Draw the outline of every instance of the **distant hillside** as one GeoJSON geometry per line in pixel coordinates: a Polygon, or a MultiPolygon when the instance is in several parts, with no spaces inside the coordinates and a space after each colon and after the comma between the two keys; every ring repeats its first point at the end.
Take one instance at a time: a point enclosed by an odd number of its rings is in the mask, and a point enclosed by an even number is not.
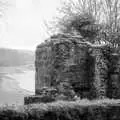
{"type": "Polygon", "coordinates": [[[34,62],[34,51],[20,50],[12,49],[4,48],[0,48],[0,66],[17,66],[22,65],[33,64],[34,62]]]}

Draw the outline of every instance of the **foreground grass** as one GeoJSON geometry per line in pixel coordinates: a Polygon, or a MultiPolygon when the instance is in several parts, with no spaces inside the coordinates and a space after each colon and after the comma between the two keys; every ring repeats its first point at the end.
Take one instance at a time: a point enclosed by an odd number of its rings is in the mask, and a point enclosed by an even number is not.
{"type": "Polygon", "coordinates": [[[86,100],[85,99],[83,100],[67,102],[69,101],[59,101],[51,103],[49,103],[43,104],[45,103],[38,104],[34,104],[22,106],[18,106],[14,105],[10,106],[1,106],[0,109],[0,120],[102,120],[106,119],[111,120],[119,120],[120,118],[120,100],[111,100],[107,99],[101,100],[96,100],[92,101],[86,100]]]}

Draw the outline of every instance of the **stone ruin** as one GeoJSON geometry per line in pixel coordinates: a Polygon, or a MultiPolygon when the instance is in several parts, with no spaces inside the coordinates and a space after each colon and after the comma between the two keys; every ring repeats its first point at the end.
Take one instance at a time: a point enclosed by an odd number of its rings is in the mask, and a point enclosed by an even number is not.
{"type": "Polygon", "coordinates": [[[25,97],[25,104],[36,103],[45,102],[49,102],[59,100],[73,100],[85,98],[89,99],[93,99],[114,98],[119,99],[120,97],[120,57],[119,53],[114,50],[111,46],[107,44],[101,45],[95,45],[89,44],[86,42],[80,42],[80,40],[73,39],[69,39],[66,37],[59,37],[53,36],[48,41],[37,46],[36,52],[35,67],[36,71],[35,78],[35,95],[33,96],[25,97]]]}

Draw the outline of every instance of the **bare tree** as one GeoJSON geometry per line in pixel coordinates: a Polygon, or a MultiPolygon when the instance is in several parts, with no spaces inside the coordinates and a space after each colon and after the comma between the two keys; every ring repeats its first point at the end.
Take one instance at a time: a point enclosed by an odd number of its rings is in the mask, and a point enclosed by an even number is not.
{"type": "Polygon", "coordinates": [[[101,31],[99,35],[100,35],[100,37],[106,41],[104,42],[110,42],[117,45],[119,44],[119,40],[120,22],[120,4],[119,0],[70,0],[66,2],[64,1],[61,8],[58,9],[59,13],[59,16],[55,18],[52,22],[52,24],[50,23],[52,26],[47,25],[45,26],[49,27],[50,32],[52,30],[53,33],[57,31],[58,32],[64,32],[62,33],[73,31],[74,28],[75,33],[77,30],[77,34],[82,34],[82,35],[84,37],[86,36],[82,33],[88,32],[87,33],[87,34],[92,32],[93,37],[89,36],[87,36],[91,38],[89,39],[94,39],[94,38],[98,33],[98,31],[101,31]],[[101,37],[102,36],[104,36],[104,38],[101,37]],[[100,28],[102,26],[102,29],[100,28]],[[100,27],[98,26],[100,25],[100,27]],[[83,32],[82,31],[83,29],[83,32]]]}
{"type": "Polygon", "coordinates": [[[118,46],[120,43],[119,38],[120,40],[120,34],[119,36],[120,32],[120,1],[118,0],[103,0],[102,3],[103,1],[102,9],[103,7],[103,11],[102,11],[104,15],[103,14],[105,21],[104,25],[106,30],[107,36],[108,41],[112,43],[114,46],[118,46]]]}

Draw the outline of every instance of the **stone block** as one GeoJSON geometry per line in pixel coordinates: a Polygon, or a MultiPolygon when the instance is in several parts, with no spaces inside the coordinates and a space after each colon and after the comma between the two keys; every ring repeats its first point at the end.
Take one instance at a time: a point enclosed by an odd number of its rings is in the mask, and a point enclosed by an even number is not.
{"type": "Polygon", "coordinates": [[[52,102],[55,101],[55,98],[51,97],[46,95],[47,96],[38,95],[34,95],[32,96],[28,96],[24,97],[24,103],[25,105],[30,104],[44,103],[52,102]]]}

